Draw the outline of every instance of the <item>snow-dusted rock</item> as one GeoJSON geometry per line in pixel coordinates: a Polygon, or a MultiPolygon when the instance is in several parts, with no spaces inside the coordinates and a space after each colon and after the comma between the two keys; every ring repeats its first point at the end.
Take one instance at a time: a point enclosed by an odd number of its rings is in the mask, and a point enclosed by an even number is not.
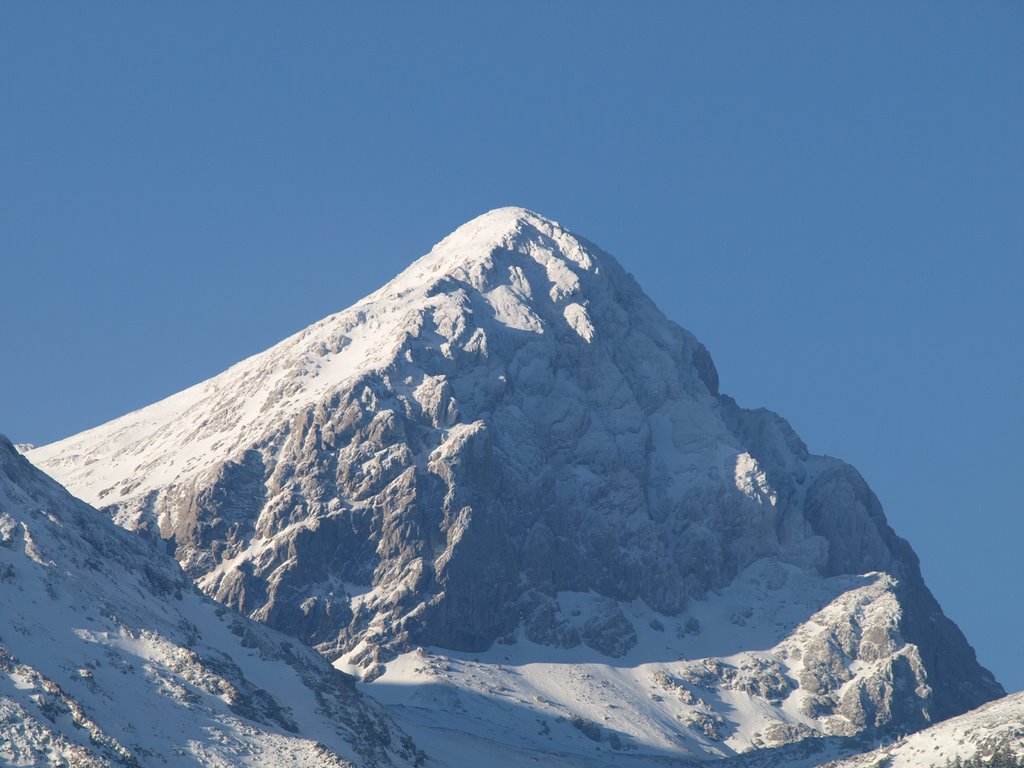
{"type": "MultiPolygon", "coordinates": [[[[747,567],[774,562],[780,580],[796,569],[815,583],[877,571],[881,592],[864,605],[856,595],[807,607],[798,635],[750,647],[776,656],[735,666],[727,635],[696,658],[722,657],[723,673],[713,689],[800,702],[796,715],[766,724],[766,743],[800,739],[810,732],[842,734],[914,728],[964,711],[1003,693],[923,584],[915,555],[887,524],[879,502],[855,469],[838,460],[811,455],[783,418],[765,410],[746,410],[718,391],[718,376],[706,348],[663,315],[612,257],[548,219],[520,208],[491,211],[461,227],[378,292],[206,382],[90,431],[29,452],[30,459],[128,528],[151,531],[169,540],[179,561],[207,594],[312,644],[332,659],[379,676],[388,662],[420,645],[481,653],[497,643],[534,642],[564,650],[595,649],[606,659],[630,658],[643,631],[622,606],[642,603],[663,626],[678,619],[683,637],[712,637],[687,622],[696,604],[730,585],[747,567]],[[829,621],[819,628],[810,615],[829,605],[829,621]],[[595,596],[568,607],[566,594],[595,596]],[[800,654],[801,666],[777,667],[800,654]]],[[[742,749],[756,744],[743,723],[718,723],[720,698],[686,714],[698,728],[742,749]]],[[[734,628],[764,620],[740,612],[731,617],[734,628]]]]}
{"type": "Polygon", "coordinates": [[[835,762],[827,763],[823,768],[944,768],[969,762],[973,766],[993,766],[1024,765],[1024,693],[1018,693],[994,701],[966,714],[937,724],[873,751],[835,762]]]}
{"type": "Polygon", "coordinates": [[[331,669],[319,656],[295,641],[202,597],[158,542],[120,530],[104,515],[77,500],[19,456],[7,439],[0,436],[0,669],[0,764],[7,766],[152,766],[185,765],[238,766],[412,766],[421,759],[414,745],[379,708],[356,691],[351,679],[331,669]]]}
{"type": "MultiPolygon", "coordinates": [[[[608,614],[608,599],[589,593],[559,593],[545,608],[544,626],[557,628],[553,635],[537,635],[529,622],[517,636],[481,653],[425,648],[399,655],[365,691],[388,704],[399,720],[429,752],[452,760],[465,743],[489,742],[494,753],[514,752],[525,765],[532,753],[543,761],[598,756],[612,763],[615,755],[626,751],[637,765],[656,765],[663,754],[698,760],[755,757],[804,742],[812,765],[874,746],[878,739],[929,725],[932,692],[916,646],[903,635],[904,619],[895,580],[883,573],[823,577],[772,557],[758,561],[741,572],[728,587],[692,603],[684,614],[674,617],[656,613],[639,601],[617,603],[618,612],[631,626],[632,643],[623,651],[590,646],[582,641],[582,628],[590,616],[608,614]],[[580,736],[575,722],[598,724],[601,737],[580,736]]],[[[778,757],[766,765],[789,765],[788,758],[778,757]]]]}

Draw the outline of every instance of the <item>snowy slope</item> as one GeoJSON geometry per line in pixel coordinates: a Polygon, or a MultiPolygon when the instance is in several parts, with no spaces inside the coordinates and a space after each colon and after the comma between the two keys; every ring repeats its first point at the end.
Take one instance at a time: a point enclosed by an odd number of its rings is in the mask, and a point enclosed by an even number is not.
{"type": "MultiPolygon", "coordinates": [[[[782,417],[764,410],[745,410],[721,392],[708,350],[664,316],[614,258],[551,220],[519,208],[494,210],[462,226],[379,291],[208,381],[95,429],[28,452],[29,459],[130,529],[151,531],[170,541],[179,562],[207,595],[300,638],[373,684],[366,689],[385,698],[389,679],[408,674],[417,686],[506,717],[502,699],[482,703],[466,675],[440,681],[414,675],[416,647],[480,655],[488,669],[472,671],[496,690],[520,691],[519,714],[534,721],[554,716],[545,701],[596,700],[603,685],[615,685],[629,706],[609,721],[642,751],[709,757],[810,739],[905,732],[970,709],[1004,693],[927,590],[911,547],[891,530],[875,495],[855,469],[835,459],[812,455],[782,417]],[[721,631],[704,633],[708,646],[674,646],[675,663],[708,661],[707,694],[680,693],[682,667],[668,666],[660,678],[673,692],[672,704],[650,710],[649,665],[674,659],[643,657],[653,622],[683,628],[747,574],[777,568],[788,575],[777,605],[793,634],[775,633],[769,616],[739,616],[721,631]],[[534,692],[521,669],[504,682],[499,657],[522,658],[506,648],[540,653],[542,676],[565,680],[579,664],[599,664],[613,671],[578,679],[572,694],[534,692]],[[739,648],[730,640],[740,621],[768,634],[739,648]],[[825,609],[829,622],[818,632],[815,617],[825,609]],[[740,677],[757,696],[735,691],[740,677]],[[704,705],[674,701],[691,694],[704,705]]],[[[491,746],[510,737],[488,732],[491,746]]],[[[614,749],[609,738],[592,749],[614,749]]]]}
{"type": "Polygon", "coordinates": [[[1015,756],[1020,763],[1024,765],[1024,693],[1017,693],[989,703],[962,716],[943,722],[874,751],[829,764],[828,768],[875,768],[880,765],[886,768],[943,768],[954,759],[989,761],[994,754],[1015,756]]]}
{"type": "MultiPolygon", "coordinates": [[[[407,333],[416,333],[423,311],[458,311],[444,295],[433,291],[442,277],[481,269],[465,254],[486,253],[503,243],[525,213],[518,209],[499,209],[466,225],[384,287],[344,311],[331,316],[290,337],[266,351],[241,362],[221,374],[155,404],[68,439],[42,447],[29,446],[32,462],[52,473],[81,498],[94,506],[119,505],[196,476],[222,463],[224,457],[252,447],[272,429],[335,393],[341,384],[369,370],[389,367],[407,333]]],[[[515,291],[502,286],[486,297],[497,321],[510,327],[540,332],[543,324],[515,291]]],[[[558,261],[551,261],[551,291],[573,292],[579,280],[558,261]]],[[[576,257],[585,264],[588,256],[576,245],[570,245],[576,257]]],[[[586,309],[577,308],[576,322],[585,324],[586,309]]],[[[529,291],[524,275],[520,291],[529,291]]]]}
{"type": "Polygon", "coordinates": [[[62,765],[191,766],[409,766],[418,759],[414,747],[377,707],[356,692],[349,679],[332,671],[317,655],[296,642],[201,597],[158,544],[117,528],[107,517],[75,499],[19,456],[5,437],[0,439],[0,672],[0,764],[16,766],[62,765]]]}
{"type": "MultiPolygon", "coordinates": [[[[899,608],[890,578],[882,574],[817,579],[793,566],[767,559],[747,568],[726,590],[694,603],[684,618],[657,614],[639,601],[621,606],[639,636],[635,645],[621,658],[610,658],[592,649],[548,648],[521,637],[478,654],[422,647],[387,664],[386,673],[360,688],[389,706],[395,717],[430,753],[452,760],[471,743],[506,756],[510,766],[530,754],[571,761],[630,759],[639,762],[662,759],[726,757],[809,739],[858,734],[843,713],[822,717],[804,679],[827,670],[842,676],[842,700],[859,701],[873,681],[891,674],[903,658],[919,666],[916,650],[898,638],[899,608]],[[863,644],[880,641],[892,646],[872,655],[865,648],[853,650],[842,668],[832,668],[834,657],[816,650],[842,639],[852,619],[863,644]]],[[[559,594],[559,601],[572,613],[599,599],[595,594],[559,594]]],[[[863,745],[852,741],[846,753],[863,745]]]]}

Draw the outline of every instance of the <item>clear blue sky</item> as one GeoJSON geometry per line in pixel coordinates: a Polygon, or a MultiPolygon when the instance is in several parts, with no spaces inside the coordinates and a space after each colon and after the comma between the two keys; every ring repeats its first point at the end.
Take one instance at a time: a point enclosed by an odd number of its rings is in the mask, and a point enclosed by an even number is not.
{"type": "Polygon", "coordinates": [[[851,460],[878,493],[895,528],[913,542],[935,594],[1008,689],[1024,689],[1024,409],[1024,4],[1019,2],[789,3],[227,3],[11,2],[0,4],[0,287],[3,303],[0,429],[16,441],[46,442],[97,424],[208,377],[376,288],[459,223],[491,207],[516,203],[552,216],[616,254],[671,318],[698,334],[716,357],[724,390],[748,406],[768,406],[788,417],[812,449],[851,460]]]}

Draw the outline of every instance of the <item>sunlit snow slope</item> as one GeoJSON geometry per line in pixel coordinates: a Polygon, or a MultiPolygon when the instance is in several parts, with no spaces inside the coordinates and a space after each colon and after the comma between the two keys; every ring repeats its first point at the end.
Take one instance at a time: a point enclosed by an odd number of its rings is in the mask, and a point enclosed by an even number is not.
{"type": "Polygon", "coordinates": [[[999,765],[1007,765],[1006,760],[1015,757],[1019,764],[1024,764],[1024,693],[1018,693],[992,702],[966,714],[931,727],[874,751],[829,764],[830,768],[945,768],[956,760],[973,760],[985,764],[997,757],[1003,760],[999,765]]]}

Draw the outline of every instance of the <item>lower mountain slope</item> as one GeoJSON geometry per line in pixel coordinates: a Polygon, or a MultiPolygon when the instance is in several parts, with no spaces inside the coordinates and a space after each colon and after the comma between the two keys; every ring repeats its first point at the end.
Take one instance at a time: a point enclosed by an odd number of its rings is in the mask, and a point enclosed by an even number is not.
{"type": "Polygon", "coordinates": [[[616,615],[629,626],[634,643],[615,658],[588,647],[554,648],[533,642],[524,634],[479,653],[421,647],[387,664],[385,673],[360,688],[389,707],[393,715],[430,753],[451,760],[464,751],[487,756],[491,764],[527,765],[530,755],[552,765],[615,764],[656,765],[665,760],[724,760],[723,765],[742,764],[741,755],[800,755],[782,748],[804,743],[812,762],[868,749],[888,734],[928,726],[929,683],[919,650],[903,636],[904,619],[895,579],[883,573],[822,578],[772,557],[749,566],[727,588],[693,603],[682,618],[657,613],[639,601],[612,603],[592,593],[560,593],[562,631],[582,631],[594,612],[616,615]]]}
{"type": "Polygon", "coordinates": [[[109,518],[74,498],[20,456],[6,438],[0,437],[0,682],[0,764],[7,766],[324,766],[407,767],[423,761],[410,741],[378,707],[357,692],[350,678],[330,668],[322,658],[298,642],[202,597],[159,543],[116,527],[109,518]]]}
{"type": "Polygon", "coordinates": [[[1016,768],[1024,765],[1024,693],[1017,693],[991,702],[963,715],[935,725],[868,753],[827,764],[827,768],[958,768],[965,764],[975,768],[1016,768]]]}

